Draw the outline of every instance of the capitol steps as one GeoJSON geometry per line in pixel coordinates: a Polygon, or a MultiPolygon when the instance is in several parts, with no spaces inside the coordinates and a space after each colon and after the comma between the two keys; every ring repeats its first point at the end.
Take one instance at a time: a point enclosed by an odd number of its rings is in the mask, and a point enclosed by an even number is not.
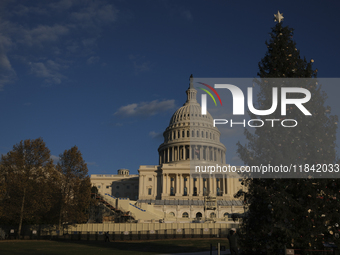
{"type": "Polygon", "coordinates": [[[101,196],[106,203],[113,207],[115,211],[120,211],[124,213],[126,215],[128,215],[136,219],[143,221],[151,221],[156,220],[156,221],[163,218],[163,214],[160,212],[151,212],[152,208],[146,208],[148,207],[143,205],[144,208],[139,207],[136,205],[136,201],[133,201],[128,198],[117,198],[109,194],[105,193],[106,194],[101,194],[101,196]]]}

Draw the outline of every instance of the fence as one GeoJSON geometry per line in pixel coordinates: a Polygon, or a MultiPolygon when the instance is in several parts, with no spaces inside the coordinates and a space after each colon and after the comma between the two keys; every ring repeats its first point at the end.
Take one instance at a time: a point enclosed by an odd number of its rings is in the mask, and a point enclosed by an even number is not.
{"type": "Polygon", "coordinates": [[[40,238],[57,239],[73,240],[94,241],[104,241],[106,237],[105,233],[108,233],[108,236],[111,241],[148,240],[166,239],[187,238],[214,238],[218,237],[221,238],[226,237],[226,233],[223,233],[222,229],[162,229],[160,230],[142,231],[138,231],[104,232],[79,232],[75,231],[71,233],[65,233],[62,235],[54,234],[56,235],[48,235],[40,236],[40,238]]]}
{"type": "MultiPolygon", "coordinates": [[[[55,225],[42,225],[24,226],[22,233],[24,239],[50,239],[85,240],[104,240],[105,236],[108,232],[110,240],[152,240],[161,239],[184,238],[208,238],[215,237],[222,238],[226,237],[230,228],[237,228],[238,224],[212,223],[95,223],[91,224],[84,224],[63,226],[63,228],[60,232],[55,225]]],[[[17,235],[17,229],[10,226],[0,227],[7,233],[9,238],[15,238],[17,235]]]]}

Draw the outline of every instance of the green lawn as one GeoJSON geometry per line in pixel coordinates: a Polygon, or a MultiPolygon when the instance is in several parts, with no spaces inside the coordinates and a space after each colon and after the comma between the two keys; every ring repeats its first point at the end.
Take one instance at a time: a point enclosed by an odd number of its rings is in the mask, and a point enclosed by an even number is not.
{"type": "Polygon", "coordinates": [[[224,239],[215,238],[217,239],[191,239],[148,241],[128,241],[126,242],[120,241],[108,243],[96,241],[46,241],[12,240],[0,241],[0,255],[23,255],[27,254],[42,255],[55,255],[59,254],[66,255],[87,255],[94,254],[105,255],[144,254],[142,255],[150,254],[154,254],[188,252],[193,252],[209,250],[212,243],[215,247],[219,241],[223,245],[227,245],[228,242],[224,239]]]}

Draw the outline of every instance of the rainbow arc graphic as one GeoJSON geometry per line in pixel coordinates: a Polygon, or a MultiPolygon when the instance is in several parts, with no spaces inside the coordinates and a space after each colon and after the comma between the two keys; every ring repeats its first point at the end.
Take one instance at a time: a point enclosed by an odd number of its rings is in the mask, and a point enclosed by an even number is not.
{"type": "MultiPolygon", "coordinates": [[[[217,97],[222,107],[222,102],[220,97],[216,90],[211,86],[207,84],[201,82],[197,82],[200,84],[205,86],[211,90],[217,97]]],[[[200,89],[206,92],[213,100],[215,104],[216,107],[217,105],[216,101],[212,93],[206,89],[204,88],[198,87],[198,89],[200,89]]]]}

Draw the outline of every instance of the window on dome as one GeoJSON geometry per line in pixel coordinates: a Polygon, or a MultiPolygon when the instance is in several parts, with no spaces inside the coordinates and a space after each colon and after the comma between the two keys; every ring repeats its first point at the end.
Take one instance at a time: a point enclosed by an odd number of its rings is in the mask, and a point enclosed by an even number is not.
{"type": "Polygon", "coordinates": [[[180,138],[180,131],[178,131],[178,137],[176,138],[180,138]]]}
{"type": "Polygon", "coordinates": [[[192,137],[194,137],[194,131],[192,131],[192,137]]]}
{"type": "Polygon", "coordinates": [[[188,130],[187,132],[187,137],[191,136],[190,135],[190,132],[188,130]]]}
{"type": "Polygon", "coordinates": [[[212,134],[210,132],[210,139],[212,139],[212,134]]]}
{"type": "Polygon", "coordinates": [[[182,133],[182,137],[185,137],[185,133],[183,129],[182,133]]]}
{"type": "Polygon", "coordinates": [[[202,131],[201,137],[204,138],[204,132],[202,131]]]}
{"type": "Polygon", "coordinates": [[[208,138],[208,132],[206,132],[206,138],[208,138]]]}
{"type": "Polygon", "coordinates": [[[197,137],[199,137],[199,131],[197,131],[197,137]]]}

